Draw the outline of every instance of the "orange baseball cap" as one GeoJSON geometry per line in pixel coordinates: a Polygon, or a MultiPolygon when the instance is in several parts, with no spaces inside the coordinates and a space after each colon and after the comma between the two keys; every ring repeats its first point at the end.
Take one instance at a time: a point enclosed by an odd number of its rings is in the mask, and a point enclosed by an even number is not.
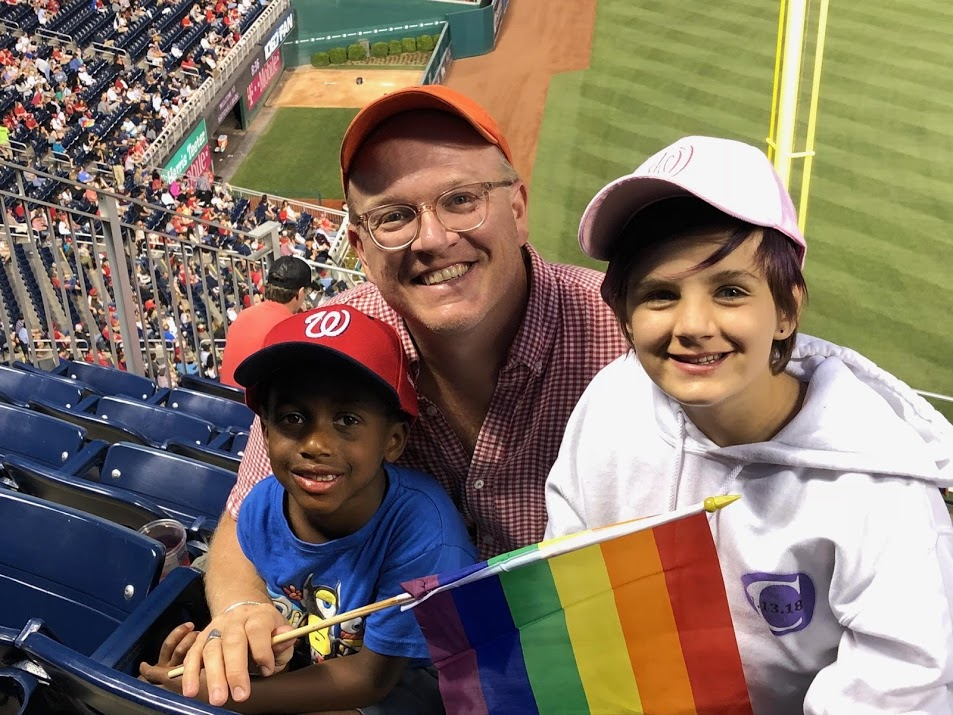
{"type": "Polygon", "coordinates": [[[499,147],[508,161],[512,164],[513,158],[508,144],[497,122],[482,106],[470,98],[443,85],[427,85],[404,88],[385,95],[364,107],[353,119],[344,135],[341,148],[341,170],[343,187],[347,188],[349,181],[349,170],[357,154],[369,135],[378,127],[393,116],[415,110],[433,110],[446,112],[465,120],[484,138],[491,144],[499,147]]]}

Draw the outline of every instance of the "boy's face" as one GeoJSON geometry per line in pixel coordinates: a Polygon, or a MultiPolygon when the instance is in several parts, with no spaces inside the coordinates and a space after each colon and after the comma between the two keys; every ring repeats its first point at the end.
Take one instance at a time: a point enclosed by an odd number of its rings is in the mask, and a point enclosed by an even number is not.
{"type": "Polygon", "coordinates": [[[274,474],[289,495],[287,506],[290,524],[298,538],[314,541],[340,537],[360,529],[377,510],[386,488],[382,461],[395,461],[403,451],[409,426],[390,412],[373,390],[362,386],[360,380],[343,379],[337,371],[330,375],[308,374],[307,370],[290,370],[272,380],[267,396],[261,426],[274,474]]]}
{"type": "Polygon", "coordinates": [[[712,407],[758,411],[763,401],[772,399],[770,362],[773,340],[787,338],[795,324],[779,314],[766,279],[754,258],[761,239],[757,232],[721,261],[701,270],[693,270],[719,248],[728,236],[715,234],[680,237],[664,242],[650,250],[631,270],[627,300],[628,326],[638,358],[653,382],[682,405],[697,424],[694,412],[712,407]]]}

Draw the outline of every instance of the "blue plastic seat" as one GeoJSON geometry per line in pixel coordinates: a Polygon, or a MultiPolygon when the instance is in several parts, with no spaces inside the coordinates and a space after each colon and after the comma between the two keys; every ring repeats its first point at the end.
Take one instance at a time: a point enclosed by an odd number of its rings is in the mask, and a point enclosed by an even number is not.
{"type": "Polygon", "coordinates": [[[170,391],[164,402],[164,406],[170,409],[179,410],[187,414],[209,421],[221,429],[231,429],[235,431],[248,431],[256,415],[248,407],[235,401],[182,388],[175,388],[170,391]]]}
{"type": "Polygon", "coordinates": [[[84,450],[94,448],[87,445],[86,432],[81,428],[58,419],[10,405],[0,404],[0,455],[16,454],[25,456],[55,467],[61,467],[75,460],[83,459],[84,450]]]}
{"type": "Polygon", "coordinates": [[[86,383],[104,395],[122,395],[138,400],[145,400],[154,395],[158,389],[155,383],[147,378],[117,369],[75,361],[69,361],[52,372],[86,383]]]}
{"type": "Polygon", "coordinates": [[[0,490],[0,543],[7,545],[0,553],[0,627],[21,628],[32,617],[42,617],[62,641],[84,654],[92,653],[141,602],[157,582],[163,566],[165,551],[161,544],[133,531],[81,512],[8,490],[0,490]]]}
{"type": "Polygon", "coordinates": [[[179,378],[180,386],[194,391],[208,394],[232,400],[244,404],[244,390],[210,379],[197,376],[184,375],[179,378]]]}
{"type": "Polygon", "coordinates": [[[203,519],[212,526],[217,522],[236,480],[234,472],[164,451],[127,443],[114,445],[109,448],[99,469],[100,483],[105,486],[117,487],[145,497],[188,527],[192,527],[203,519]]]}
{"type": "Polygon", "coordinates": [[[51,682],[52,687],[65,698],[70,711],[84,715],[151,715],[158,713],[173,715],[227,715],[228,711],[208,705],[150,685],[136,678],[139,661],[155,662],[161,641],[173,627],[187,620],[194,621],[199,628],[209,621],[200,575],[192,569],[178,568],[167,577],[96,652],[89,657],[69,648],[44,631],[42,621],[32,620],[18,638],[19,645],[29,658],[43,667],[51,682]]]}
{"type": "Polygon", "coordinates": [[[84,391],[80,384],[73,381],[68,381],[56,376],[27,372],[0,365],[0,400],[22,407],[28,407],[30,401],[44,402],[68,409],[77,405],[84,398],[84,391]]]}
{"type": "Polygon", "coordinates": [[[166,408],[127,398],[106,396],[81,403],[76,410],[67,410],[40,403],[31,404],[32,409],[83,427],[89,438],[115,443],[126,441],[160,448],[170,440],[197,445],[207,445],[217,432],[216,427],[209,422],[166,408]]]}
{"type": "Polygon", "coordinates": [[[172,516],[158,505],[139,495],[129,491],[72,475],[24,457],[8,456],[2,462],[6,486],[22,493],[64,506],[70,507],[137,531],[150,522],[172,516]]]}

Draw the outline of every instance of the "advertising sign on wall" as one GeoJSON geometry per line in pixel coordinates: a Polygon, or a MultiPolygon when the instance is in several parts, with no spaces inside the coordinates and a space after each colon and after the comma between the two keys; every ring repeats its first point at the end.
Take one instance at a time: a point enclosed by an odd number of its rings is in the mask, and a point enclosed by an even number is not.
{"type": "Polygon", "coordinates": [[[285,17],[281,20],[278,26],[264,43],[264,59],[267,60],[274,54],[293,29],[295,20],[293,10],[289,10],[285,17]]]}
{"type": "MultiPolygon", "coordinates": [[[[205,120],[202,119],[167,163],[163,170],[163,174],[166,181],[170,181],[183,175],[196,162],[203,150],[208,151],[207,133],[205,120]]],[[[208,159],[208,166],[212,165],[210,155],[208,159]]]]}
{"type": "Polygon", "coordinates": [[[282,67],[282,59],[281,54],[276,52],[259,68],[256,68],[257,60],[252,66],[252,79],[246,90],[246,98],[248,109],[251,110],[274,80],[280,74],[282,67]]]}

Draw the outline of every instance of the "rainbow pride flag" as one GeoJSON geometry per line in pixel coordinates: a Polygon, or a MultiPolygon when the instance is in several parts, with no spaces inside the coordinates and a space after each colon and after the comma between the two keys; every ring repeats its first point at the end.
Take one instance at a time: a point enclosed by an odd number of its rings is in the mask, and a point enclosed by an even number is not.
{"type": "Polygon", "coordinates": [[[453,573],[426,577],[403,585],[415,599],[412,606],[440,675],[440,688],[447,713],[473,715],[563,715],[647,713],[652,715],[752,713],[718,560],[706,515],[702,513],[649,528],[650,518],[536,544],[453,573]]]}

